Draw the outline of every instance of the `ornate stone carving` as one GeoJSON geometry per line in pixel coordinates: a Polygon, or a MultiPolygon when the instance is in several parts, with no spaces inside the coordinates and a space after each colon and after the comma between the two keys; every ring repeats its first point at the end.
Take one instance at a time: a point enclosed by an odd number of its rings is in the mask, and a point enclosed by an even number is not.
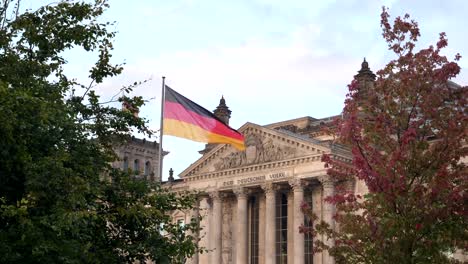
{"type": "Polygon", "coordinates": [[[222,198],[222,194],[218,191],[214,191],[209,193],[210,198],[214,201],[214,200],[218,201],[222,198]]]}
{"type": "Polygon", "coordinates": [[[271,182],[267,182],[263,184],[262,183],[261,187],[264,191],[266,195],[274,195],[277,189],[278,189],[277,185],[276,185],[271,182]]]}
{"type": "Polygon", "coordinates": [[[317,178],[321,183],[324,188],[334,188],[335,184],[336,181],[328,176],[321,176],[317,178]]]}
{"type": "Polygon", "coordinates": [[[207,193],[200,193],[197,197],[198,202],[199,204],[203,202],[201,201],[206,202],[208,200],[209,196],[207,193]]]}
{"type": "Polygon", "coordinates": [[[247,198],[248,192],[248,190],[246,188],[242,187],[237,187],[233,189],[234,194],[236,195],[238,199],[241,198],[247,198]]]}
{"type": "Polygon", "coordinates": [[[291,186],[294,191],[303,191],[303,189],[305,185],[305,184],[301,179],[295,178],[297,179],[292,179],[288,181],[289,185],[291,186]]]}
{"type": "Polygon", "coordinates": [[[234,152],[229,154],[228,156],[220,158],[221,161],[217,163],[214,165],[217,170],[227,169],[232,168],[238,167],[246,164],[246,153],[247,152],[244,151],[240,152],[234,152]]]}
{"type": "Polygon", "coordinates": [[[298,131],[298,127],[295,125],[284,125],[286,126],[282,126],[275,129],[281,130],[281,129],[290,131],[296,133],[298,131]]]}
{"type": "Polygon", "coordinates": [[[247,134],[245,142],[246,146],[246,150],[241,152],[235,152],[231,153],[225,157],[222,157],[220,161],[214,165],[217,170],[229,169],[252,164],[256,164],[265,162],[269,162],[279,160],[286,158],[290,158],[295,156],[297,150],[294,148],[286,146],[280,146],[274,143],[272,139],[267,137],[262,137],[256,134],[247,134]]]}
{"type": "Polygon", "coordinates": [[[232,206],[233,200],[229,198],[226,198],[225,202],[223,204],[223,219],[222,242],[222,264],[229,264],[232,259],[232,210],[233,210],[232,206]]]}
{"type": "Polygon", "coordinates": [[[199,207],[198,205],[199,214],[200,216],[205,217],[207,216],[210,205],[209,207],[209,196],[205,194],[203,194],[199,196],[198,197],[199,207]]]}

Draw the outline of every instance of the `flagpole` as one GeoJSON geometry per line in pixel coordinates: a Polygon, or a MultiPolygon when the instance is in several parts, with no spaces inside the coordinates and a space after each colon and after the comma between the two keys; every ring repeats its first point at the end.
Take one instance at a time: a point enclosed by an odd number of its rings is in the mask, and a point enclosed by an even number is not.
{"type": "Polygon", "coordinates": [[[161,109],[160,122],[159,149],[159,169],[158,173],[159,181],[162,182],[162,178],[163,160],[163,147],[162,149],[163,141],[163,123],[164,111],[165,91],[165,78],[163,75],[162,79],[162,83],[161,100],[161,109]]]}

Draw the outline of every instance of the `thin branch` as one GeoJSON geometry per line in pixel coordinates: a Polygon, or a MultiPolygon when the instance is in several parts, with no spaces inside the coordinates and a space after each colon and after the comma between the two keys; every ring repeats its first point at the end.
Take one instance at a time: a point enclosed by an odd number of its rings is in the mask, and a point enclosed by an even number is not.
{"type": "Polygon", "coordinates": [[[118,93],[112,96],[110,100],[112,100],[110,101],[114,100],[115,97],[118,96],[123,92],[124,92],[124,88],[121,88],[118,93]]]}
{"type": "Polygon", "coordinates": [[[95,79],[93,79],[84,93],[81,98],[80,100],[81,102],[92,87],[93,83],[94,85],[95,79]]]}
{"type": "Polygon", "coordinates": [[[18,18],[19,14],[19,10],[21,1],[19,0],[18,0],[16,6],[15,15],[15,19],[18,18]]]}
{"type": "Polygon", "coordinates": [[[7,11],[9,4],[10,0],[3,0],[3,6],[4,7],[0,8],[0,19],[2,23],[1,25],[1,29],[5,29],[4,28],[7,18],[7,11]]]}
{"type": "MultiPolygon", "coordinates": [[[[118,102],[118,100],[109,100],[109,101],[96,103],[99,105],[105,105],[106,104],[118,102]]],[[[87,104],[84,106],[89,106],[92,104],[87,104]]]]}

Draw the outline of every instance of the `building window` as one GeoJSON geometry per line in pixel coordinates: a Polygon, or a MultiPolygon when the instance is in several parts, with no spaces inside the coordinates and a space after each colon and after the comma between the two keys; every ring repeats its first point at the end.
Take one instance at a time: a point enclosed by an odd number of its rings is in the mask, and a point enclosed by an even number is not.
{"type": "Polygon", "coordinates": [[[144,171],[144,175],[147,176],[150,174],[151,169],[151,165],[150,161],[147,161],[145,164],[144,171]]]}
{"type": "Polygon", "coordinates": [[[123,170],[126,171],[128,170],[129,166],[128,161],[128,157],[124,157],[123,162],[123,170]]]}
{"type": "Polygon", "coordinates": [[[251,197],[249,202],[250,204],[250,259],[250,264],[258,264],[259,262],[259,202],[257,197],[251,197]]]}
{"type": "Polygon", "coordinates": [[[288,204],[287,193],[281,192],[277,194],[276,201],[276,225],[275,229],[276,235],[276,264],[287,264],[287,235],[288,231],[287,228],[288,204]]]}
{"type": "MultiPolygon", "coordinates": [[[[304,264],[313,264],[313,238],[312,234],[308,233],[307,233],[305,234],[304,235],[304,255],[305,259],[304,264]]],[[[305,202],[312,208],[313,204],[312,203],[312,193],[311,191],[306,189],[304,193],[304,202],[305,202]]],[[[306,216],[304,216],[304,226],[307,228],[311,228],[313,225],[312,219],[306,216]]]]}
{"type": "Polygon", "coordinates": [[[139,174],[140,168],[139,161],[140,160],[136,159],[134,161],[134,170],[135,174],[139,174]]]}

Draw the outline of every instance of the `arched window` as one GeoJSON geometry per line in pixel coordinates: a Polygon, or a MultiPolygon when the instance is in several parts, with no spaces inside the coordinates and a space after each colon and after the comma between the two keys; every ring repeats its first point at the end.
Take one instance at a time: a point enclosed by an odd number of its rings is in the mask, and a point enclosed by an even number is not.
{"type": "Polygon", "coordinates": [[[150,161],[147,161],[145,164],[144,171],[144,175],[146,176],[150,174],[151,172],[151,165],[150,161]]]}
{"type": "Polygon", "coordinates": [[[128,157],[124,157],[123,162],[123,170],[126,171],[128,170],[129,166],[128,161],[128,157]]]}
{"type": "Polygon", "coordinates": [[[134,161],[134,170],[136,174],[139,174],[140,168],[139,161],[140,160],[136,159],[134,161]]]}

